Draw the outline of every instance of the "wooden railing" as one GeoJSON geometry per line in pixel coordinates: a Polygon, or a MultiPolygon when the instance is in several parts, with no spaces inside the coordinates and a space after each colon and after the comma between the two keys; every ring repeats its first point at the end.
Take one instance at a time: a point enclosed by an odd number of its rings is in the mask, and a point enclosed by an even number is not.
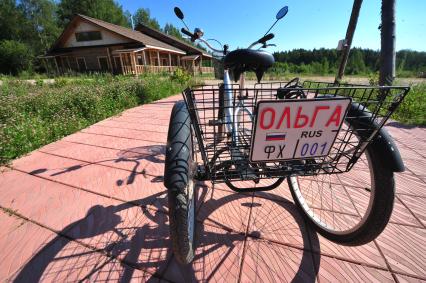
{"type": "Polygon", "coordinates": [[[136,65],[136,74],[141,74],[145,72],[145,71],[144,67],[146,66],[140,65],[136,65]]]}
{"type": "Polygon", "coordinates": [[[214,67],[201,67],[201,73],[214,73],[214,67]]]}
{"type": "Polygon", "coordinates": [[[145,70],[148,72],[156,73],[165,72],[172,72],[178,68],[178,66],[145,66],[145,70]]]}
{"type": "MultiPolygon", "coordinates": [[[[151,73],[172,72],[176,70],[180,66],[154,66],[146,65],[148,66],[140,65],[136,65],[134,69],[133,66],[129,65],[123,65],[123,74],[133,74],[137,75],[148,72],[151,73]]],[[[197,71],[201,71],[201,73],[213,73],[215,68],[211,67],[202,67],[200,68],[196,68],[197,71]]]]}
{"type": "Polygon", "coordinates": [[[124,65],[122,66],[123,70],[123,74],[127,75],[128,74],[134,74],[134,71],[131,65],[124,65]]]}

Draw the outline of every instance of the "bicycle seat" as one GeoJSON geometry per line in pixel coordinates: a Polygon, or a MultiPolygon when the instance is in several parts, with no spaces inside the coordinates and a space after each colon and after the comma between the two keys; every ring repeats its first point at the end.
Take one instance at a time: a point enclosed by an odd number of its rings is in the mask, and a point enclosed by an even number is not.
{"type": "Polygon", "coordinates": [[[248,71],[254,71],[256,74],[259,83],[264,73],[269,67],[271,67],[275,61],[273,55],[267,52],[259,50],[245,49],[238,49],[233,51],[232,51],[225,56],[224,63],[224,68],[227,68],[231,70],[234,80],[237,81],[242,73],[248,71]]]}

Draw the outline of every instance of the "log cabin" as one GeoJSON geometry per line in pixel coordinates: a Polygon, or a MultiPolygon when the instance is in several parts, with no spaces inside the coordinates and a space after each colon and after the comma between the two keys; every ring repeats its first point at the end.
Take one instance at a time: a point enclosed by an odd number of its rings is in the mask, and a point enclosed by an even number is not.
{"type": "Polygon", "coordinates": [[[39,57],[44,61],[47,71],[59,74],[78,72],[109,72],[115,74],[128,74],[137,75],[147,72],[172,72],[177,68],[184,68],[193,74],[202,73],[213,73],[212,56],[205,51],[194,46],[189,43],[143,25],[138,25],[134,30],[83,15],[76,14],[47,53],[39,57]]]}

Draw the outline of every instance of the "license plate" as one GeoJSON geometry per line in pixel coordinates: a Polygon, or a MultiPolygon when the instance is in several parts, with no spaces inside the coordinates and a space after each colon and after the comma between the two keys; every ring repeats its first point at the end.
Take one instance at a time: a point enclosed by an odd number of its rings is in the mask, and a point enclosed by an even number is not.
{"type": "Polygon", "coordinates": [[[256,162],[279,161],[297,159],[302,159],[325,156],[329,154],[338,133],[346,115],[348,107],[351,102],[351,98],[333,98],[331,99],[282,100],[278,101],[260,101],[257,105],[257,113],[251,145],[250,160],[256,162]]]}

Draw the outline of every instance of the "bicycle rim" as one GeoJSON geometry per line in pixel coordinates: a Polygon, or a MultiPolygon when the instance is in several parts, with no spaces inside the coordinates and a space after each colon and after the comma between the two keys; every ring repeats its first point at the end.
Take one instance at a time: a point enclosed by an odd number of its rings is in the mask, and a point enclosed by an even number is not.
{"type": "Polygon", "coordinates": [[[373,167],[367,150],[361,157],[351,171],[340,174],[322,174],[314,176],[299,177],[289,177],[289,185],[293,192],[293,196],[300,207],[306,215],[318,228],[332,234],[344,236],[354,233],[361,228],[369,217],[372,211],[372,207],[376,196],[376,188],[373,167]]]}

